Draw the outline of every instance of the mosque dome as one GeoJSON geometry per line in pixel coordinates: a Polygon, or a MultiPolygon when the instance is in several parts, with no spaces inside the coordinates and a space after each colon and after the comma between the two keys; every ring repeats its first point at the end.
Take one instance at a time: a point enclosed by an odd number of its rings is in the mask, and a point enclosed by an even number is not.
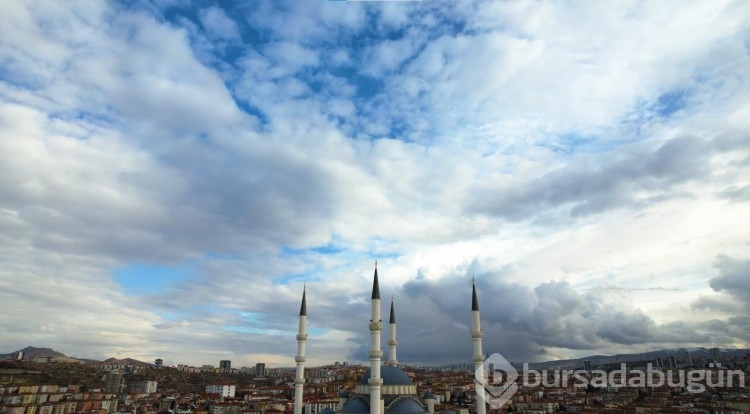
{"type": "Polygon", "coordinates": [[[365,413],[370,414],[370,406],[368,402],[364,399],[359,397],[355,397],[347,402],[338,413],[366,414],[365,413]]]}
{"type": "MultiPolygon", "coordinates": [[[[412,385],[412,382],[409,376],[399,368],[393,365],[382,365],[381,368],[380,376],[383,380],[383,386],[392,385],[412,385]]],[[[362,385],[366,385],[371,376],[370,370],[367,370],[359,382],[362,385]]]]}
{"type": "Polygon", "coordinates": [[[412,398],[406,398],[397,401],[387,409],[390,414],[412,414],[427,413],[426,409],[420,404],[412,398]]]}

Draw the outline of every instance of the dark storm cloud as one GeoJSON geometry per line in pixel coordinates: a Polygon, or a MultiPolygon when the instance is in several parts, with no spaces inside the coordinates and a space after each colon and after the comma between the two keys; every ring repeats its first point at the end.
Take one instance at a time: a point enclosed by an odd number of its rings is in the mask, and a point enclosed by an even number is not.
{"type": "MultiPolygon", "coordinates": [[[[607,289],[578,292],[566,282],[550,281],[531,288],[500,282],[490,274],[484,274],[477,283],[484,336],[485,352],[499,352],[515,361],[529,361],[552,358],[542,350],[553,348],[565,348],[578,351],[656,344],[667,346],[672,344],[713,343],[726,344],[750,339],[750,335],[744,328],[748,322],[748,317],[738,316],[724,321],[714,320],[697,323],[678,322],[659,324],[639,309],[630,307],[623,296],[608,294],[607,289]]],[[[407,283],[395,296],[399,299],[396,303],[399,361],[407,363],[445,364],[459,362],[470,362],[472,352],[470,308],[471,290],[469,278],[463,275],[452,279],[436,281],[418,280],[407,283]]],[[[351,313],[352,330],[359,333],[356,341],[359,345],[352,354],[353,359],[367,361],[369,332],[367,328],[369,309],[360,309],[364,314],[351,313]]],[[[387,330],[384,326],[383,343],[387,343],[387,330]]],[[[383,310],[388,310],[388,302],[383,300],[383,310]]]]}
{"type": "Polygon", "coordinates": [[[468,210],[515,220],[524,220],[560,207],[568,208],[572,217],[594,214],[613,209],[639,207],[669,198],[690,196],[676,188],[679,184],[698,179],[711,179],[710,159],[718,153],[732,150],[742,146],[742,140],[736,137],[720,138],[710,141],[692,136],[683,136],[669,140],[653,150],[637,146],[623,148],[614,153],[584,158],[525,183],[518,183],[508,188],[493,187],[491,183],[483,184],[474,194],[481,194],[481,198],[476,196],[468,210]]]}
{"type": "Polygon", "coordinates": [[[750,260],[740,260],[725,256],[720,256],[716,261],[715,265],[720,275],[710,280],[709,285],[716,291],[726,293],[741,303],[750,304],[750,260]]]}
{"type": "MultiPolygon", "coordinates": [[[[515,361],[533,361],[558,357],[549,349],[565,348],[579,353],[604,349],[625,349],[646,346],[683,346],[691,344],[716,344],[720,346],[750,340],[750,318],[743,316],[741,307],[725,308],[739,313],[724,320],[713,319],[700,322],[673,322],[659,324],[639,309],[630,307],[626,289],[597,288],[581,291],[562,281],[551,281],[540,284],[533,288],[502,282],[502,271],[479,273],[477,284],[484,335],[484,350],[489,353],[498,352],[515,361]]],[[[394,294],[398,334],[398,359],[404,363],[438,365],[470,361],[472,351],[471,330],[471,280],[464,274],[438,281],[422,279],[410,281],[397,290],[381,282],[381,314],[383,319],[382,348],[387,353],[389,297],[394,294]]],[[[315,328],[341,330],[354,333],[352,353],[339,358],[366,362],[370,344],[370,333],[367,327],[370,315],[369,297],[371,282],[368,276],[338,292],[312,285],[308,287],[308,323],[315,328]]],[[[260,290],[268,293],[254,296],[257,303],[247,303],[247,310],[274,309],[263,315],[264,326],[290,333],[283,340],[291,355],[293,348],[292,334],[296,328],[296,315],[299,305],[299,293],[266,283],[259,277],[248,281],[247,289],[260,290]]],[[[722,289],[732,287],[738,299],[747,293],[738,293],[748,286],[742,276],[748,270],[748,262],[722,256],[716,263],[720,275],[712,280],[712,286],[722,289]]],[[[235,301],[242,302],[244,289],[231,288],[229,281],[237,275],[225,272],[224,276],[195,291],[211,290],[219,297],[233,295],[235,301]]],[[[316,352],[322,352],[320,340],[311,335],[316,352]]],[[[238,346],[246,342],[238,335],[238,346]]]]}
{"type": "MultiPolygon", "coordinates": [[[[738,259],[724,255],[719,255],[714,262],[714,267],[719,274],[708,281],[709,286],[718,294],[709,296],[703,295],[691,303],[691,308],[699,310],[710,310],[732,315],[744,315],[750,308],[750,266],[750,260],[738,259]]],[[[742,319],[730,319],[726,323],[732,324],[741,323],[742,319]]]]}

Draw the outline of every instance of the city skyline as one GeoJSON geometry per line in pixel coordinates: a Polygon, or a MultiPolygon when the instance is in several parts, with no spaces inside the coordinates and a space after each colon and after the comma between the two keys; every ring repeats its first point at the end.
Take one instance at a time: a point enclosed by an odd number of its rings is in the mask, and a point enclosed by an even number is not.
{"type": "MultiPolygon", "coordinates": [[[[649,363],[656,367],[667,366],[671,357],[681,366],[693,366],[695,361],[701,362],[698,366],[705,366],[714,361],[721,363],[750,357],[750,348],[712,348],[698,347],[696,348],[661,349],[650,349],[644,352],[612,355],[586,355],[571,359],[539,361],[531,363],[523,361],[508,361],[516,368],[528,367],[532,369],[560,368],[589,370],[592,365],[609,365],[622,363],[643,365],[649,363]]],[[[62,354],[49,347],[41,348],[30,346],[23,349],[0,355],[0,361],[13,362],[29,362],[38,364],[59,363],[109,364],[127,366],[152,366],[156,368],[166,367],[180,369],[192,368],[198,371],[211,368],[216,373],[224,373],[220,361],[209,361],[196,365],[188,364],[173,360],[171,364],[164,364],[162,359],[158,358],[154,361],[142,361],[127,357],[119,359],[109,358],[102,360],[80,359],[73,355],[62,354]],[[29,349],[33,350],[31,354],[25,352],[29,349]]],[[[267,371],[277,372],[285,371],[292,376],[296,369],[294,365],[280,365],[268,366],[263,362],[252,362],[229,368],[225,373],[251,373],[262,378],[267,371]]],[[[468,359],[442,365],[424,365],[407,362],[397,362],[397,365],[405,369],[461,370],[467,372],[474,372],[473,362],[468,359]]],[[[369,361],[334,361],[323,364],[303,367],[306,371],[322,368],[347,368],[364,369],[368,367],[369,361]]],[[[488,358],[490,353],[484,353],[488,358]]]]}
{"type": "Polygon", "coordinates": [[[0,26],[0,349],[10,352],[32,344],[82,358],[126,357],[196,365],[228,359],[234,365],[294,366],[299,298],[307,289],[307,364],[318,366],[337,361],[367,362],[368,324],[353,316],[368,314],[371,272],[377,260],[384,303],[393,296],[399,323],[398,362],[437,366],[471,358],[469,296],[474,278],[482,305],[483,350],[518,362],[686,347],[750,348],[750,81],[750,3],[740,1],[563,3],[470,1],[446,2],[221,1],[200,3],[183,0],[115,2],[74,0],[52,4],[21,0],[4,6],[0,26]]]}

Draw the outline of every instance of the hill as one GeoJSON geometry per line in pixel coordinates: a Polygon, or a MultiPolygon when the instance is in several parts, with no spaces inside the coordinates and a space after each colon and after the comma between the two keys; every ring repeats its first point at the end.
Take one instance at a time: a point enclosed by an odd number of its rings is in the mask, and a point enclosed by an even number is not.
{"type": "MultiPolygon", "coordinates": [[[[700,357],[707,358],[710,354],[710,350],[706,348],[685,348],[656,350],[640,353],[609,355],[591,355],[586,357],[564,360],[556,360],[541,362],[529,363],[530,369],[549,369],[553,368],[580,369],[583,367],[583,360],[591,360],[593,364],[601,364],[627,362],[652,361],[658,358],[665,359],[673,355],[678,358],[684,357],[688,351],[693,358],[700,357]]],[[[737,356],[741,357],[750,353],[750,349],[721,349],[722,355],[725,358],[737,356]]],[[[513,365],[520,367],[523,365],[514,363],[513,365]]]]}
{"type": "Polygon", "coordinates": [[[25,356],[36,357],[67,357],[67,356],[51,348],[39,348],[31,346],[26,347],[15,352],[23,352],[25,356]]]}
{"type": "Polygon", "coordinates": [[[10,359],[15,352],[23,352],[24,358],[29,359],[35,357],[47,357],[54,358],[60,360],[64,360],[68,361],[75,360],[75,358],[71,358],[62,353],[58,352],[51,348],[41,348],[30,346],[24,348],[7,354],[0,354],[0,360],[6,359],[10,359]]]}
{"type": "Polygon", "coordinates": [[[137,360],[130,358],[119,359],[115,358],[109,358],[101,362],[116,364],[133,365],[137,365],[148,366],[153,365],[153,364],[137,360]]]}

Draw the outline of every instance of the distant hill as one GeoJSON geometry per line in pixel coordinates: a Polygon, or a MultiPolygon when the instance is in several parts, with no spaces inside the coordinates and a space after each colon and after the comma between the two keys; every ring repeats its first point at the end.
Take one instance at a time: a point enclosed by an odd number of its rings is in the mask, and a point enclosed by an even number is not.
{"type": "MultiPolygon", "coordinates": [[[[692,358],[707,358],[710,354],[710,348],[700,347],[685,348],[650,350],[639,353],[608,355],[597,354],[578,358],[542,361],[538,362],[529,362],[528,367],[535,370],[546,369],[582,369],[584,364],[584,360],[591,361],[592,366],[626,362],[627,363],[635,363],[647,361],[652,362],[659,358],[665,360],[672,356],[679,360],[685,358],[687,351],[692,358]]],[[[750,349],[719,348],[723,358],[727,358],[738,357],[742,358],[750,356],[750,349]]],[[[518,369],[523,368],[524,362],[510,361],[512,366],[518,369]]],[[[456,366],[455,364],[441,366],[449,369],[456,366]]],[[[469,367],[473,366],[469,364],[463,363],[461,364],[469,367]]]]}
{"type": "Polygon", "coordinates": [[[30,346],[26,346],[28,347],[18,350],[22,352],[27,356],[50,357],[68,357],[64,354],[56,351],[51,348],[38,348],[30,346]]]}
{"type": "Polygon", "coordinates": [[[116,364],[137,365],[151,365],[153,364],[149,363],[137,360],[130,358],[119,359],[113,358],[109,358],[101,362],[116,364]]]}
{"type": "Polygon", "coordinates": [[[132,358],[125,358],[121,359],[115,358],[108,358],[103,361],[99,361],[88,359],[73,358],[66,355],[51,348],[38,348],[31,346],[27,346],[26,348],[6,354],[0,354],[0,360],[9,359],[17,352],[23,352],[24,359],[29,359],[37,357],[46,357],[53,358],[58,361],[73,362],[106,362],[112,364],[135,365],[141,365],[145,366],[150,365],[154,365],[147,362],[140,361],[132,358]]]}
{"type": "MultiPolygon", "coordinates": [[[[48,357],[53,358],[58,361],[71,362],[100,362],[95,360],[87,359],[81,359],[69,357],[62,353],[50,348],[39,348],[31,346],[26,346],[28,347],[6,354],[0,354],[0,360],[9,359],[17,352],[23,352],[24,359],[28,360],[37,357],[48,357]]],[[[101,362],[103,362],[115,364],[134,365],[140,365],[147,366],[152,364],[130,358],[119,359],[115,358],[109,358],[101,362]]]]}
{"type": "Polygon", "coordinates": [[[81,360],[66,356],[66,355],[51,348],[39,348],[31,346],[28,346],[24,348],[7,354],[0,354],[0,360],[10,359],[14,353],[23,351],[24,359],[27,360],[38,357],[48,357],[59,362],[82,362],[81,360]]]}
{"type": "MultiPolygon", "coordinates": [[[[680,348],[676,349],[666,349],[650,351],[640,353],[609,355],[593,355],[585,357],[572,359],[547,361],[543,362],[529,363],[529,368],[534,369],[567,368],[581,369],[584,360],[590,360],[594,364],[604,364],[618,362],[627,362],[652,361],[658,358],[666,359],[671,356],[683,357],[687,351],[693,357],[707,357],[710,353],[710,349],[706,348],[680,348]]],[[[730,349],[720,348],[723,357],[744,356],[750,353],[750,349],[730,349]]],[[[521,366],[521,364],[512,363],[515,365],[521,366]]]]}
{"type": "Polygon", "coordinates": [[[48,357],[63,358],[68,358],[67,356],[50,348],[39,348],[31,346],[28,346],[24,348],[7,354],[0,354],[0,359],[7,359],[11,358],[14,353],[19,352],[23,352],[25,358],[38,357],[48,357]]]}

